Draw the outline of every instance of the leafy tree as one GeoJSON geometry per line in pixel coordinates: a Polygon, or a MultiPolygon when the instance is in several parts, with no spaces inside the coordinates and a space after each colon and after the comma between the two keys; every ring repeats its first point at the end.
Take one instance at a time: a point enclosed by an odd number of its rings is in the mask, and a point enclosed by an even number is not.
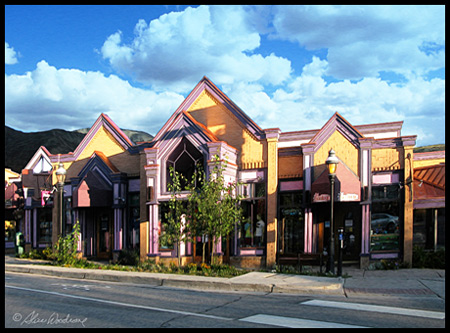
{"type": "MultiPolygon", "coordinates": [[[[214,256],[216,247],[221,237],[229,236],[241,218],[242,213],[240,205],[240,197],[237,193],[238,182],[225,183],[224,174],[227,162],[221,161],[216,154],[212,159],[214,166],[208,178],[204,170],[197,167],[190,182],[170,166],[169,172],[172,182],[168,184],[168,188],[171,193],[171,198],[168,203],[169,210],[165,215],[164,231],[160,236],[160,242],[177,246],[178,265],[181,266],[180,246],[181,242],[191,242],[198,236],[207,236],[212,242],[212,250],[211,263],[214,263],[214,256]],[[188,190],[189,194],[184,201],[181,195],[182,190],[188,190]],[[181,184],[187,184],[184,189],[181,184]]],[[[206,242],[203,242],[203,251],[202,262],[205,263],[205,250],[206,242]]]]}
{"type": "Polygon", "coordinates": [[[65,236],[59,236],[58,241],[54,246],[54,252],[53,256],[58,263],[71,265],[78,261],[78,257],[77,252],[78,242],[80,235],[80,225],[78,220],[73,227],[73,232],[65,236]]]}
{"type": "Polygon", "coordinates": [[[185,217],[185,205],[181,197],[181,193],[183,189],[181,184],[186,183],[186,179],[182,174],[177,172],[173,167],[169,167],[169,172],[172,182],[167,184],[168,188],[171,193],[171,197],[168,203],[169,211],[165,213],[166,221],[162,227],[164,229],[160,236],[160,242],[170,245],[176,245],[177,249],[178,266],[181,267],[181,242],[189,240],[187,236],[189,235],[188,229],[189,227],[185,217]]]}
{"type": "MultiPolygon", "coordinates": [[[[197,236],[207,235],[209,240],[212,240],[212,248],[211,263],[214,264],[214,256],[216,247],[220,239],[229,235],[234,229],[236,225],[241,218],[242,213],[239,203],[241,198],[237,193],[238,182],[230,183],[225,183],[224,172],[228,161],[221,161],[216,154],[212,159],[215,166],[207,179],[204,171],[197,173],[197,186],[193,186],[195,182],[191,182],[189,199],[191,207],[197,207],[191,216],[192,229],[197,236]]],[[[204,263],[205,242],[203,243],[203,256],[202,260],[204,263]]]]}

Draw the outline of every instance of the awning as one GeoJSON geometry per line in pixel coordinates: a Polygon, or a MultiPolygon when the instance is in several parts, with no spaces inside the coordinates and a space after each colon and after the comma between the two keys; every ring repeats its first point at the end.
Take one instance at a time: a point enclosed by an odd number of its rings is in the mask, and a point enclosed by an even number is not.
{"type": "MultiPolygon", "coordinates": [[[[335,186],[334,190],[335,194],[335,201],[345,202],[360,201],[360,195],[361,191],[360,182],[357,176],[351,171],[344,164],[340,163],[337,168],[335,179],[335,186]]],[[[326,168],[314,182],[311,187],[311,198],[313,203],[330,201],[330,182],[327,168],[326,168]]]]}

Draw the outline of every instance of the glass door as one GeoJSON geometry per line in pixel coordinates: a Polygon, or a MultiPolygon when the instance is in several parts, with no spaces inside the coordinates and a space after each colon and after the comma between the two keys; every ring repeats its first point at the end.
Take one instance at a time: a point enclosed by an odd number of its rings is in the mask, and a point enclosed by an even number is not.
{"type": "Polygon", "coordinates": [[[112,252],[112,239],[113,241],[112,223],[109,214],[103,213],[98,216],[97,221],[97,257],[104,259],[110,259],[112,252]]]}
{"type": "Polygon", "coordinates": [[[304,222],[303,209],[301,205],[301,192],[292,192],[290,193],[284,193],[280,194],[279,228],[280,255],[285,256],[297,256],[298,253],[304,253],[304,222]]]}

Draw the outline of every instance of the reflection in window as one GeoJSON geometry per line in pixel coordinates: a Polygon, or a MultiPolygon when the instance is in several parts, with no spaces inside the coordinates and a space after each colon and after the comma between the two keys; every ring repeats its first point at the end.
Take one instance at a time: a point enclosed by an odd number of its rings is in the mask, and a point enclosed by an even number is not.
{"type": "Polygon", "coordinates": [[[241,201],[242,213],[244,218],[240,225],[240,247],[265,247],[266,243],[266,211],[265,188],[265,183],[253,183],[246,199],[241,201]]]}
{"type": "Polygon", "coordinates": [[[48,208],[37,209],[38,213],[38,217],[39,233],[38,232],[39,237],[38,242],[42,244],[46,244],[50,245],[52,241],[52,210],[48,208]]]}
{"type": "Polygon", "coordinates": [[[400,251],[400,232],[403,222],[400,216],[400,189],[398,184],[391,185],[373,186],[372,189],[372,198],[371,231],[370,251],[400,251]]]}
{"type": "Polygon", "coordinates": [[[169,206],[168,202],[161,202],[160,206],[159,207],[159,220],[158,229],[159,249],[161,250],[165,250],[174,249],[174,244],[171,242],[165,237],[164,236],[167,231],[167,229],[169,226],[166,221],[165,215],[169,212],[169,206]]]}

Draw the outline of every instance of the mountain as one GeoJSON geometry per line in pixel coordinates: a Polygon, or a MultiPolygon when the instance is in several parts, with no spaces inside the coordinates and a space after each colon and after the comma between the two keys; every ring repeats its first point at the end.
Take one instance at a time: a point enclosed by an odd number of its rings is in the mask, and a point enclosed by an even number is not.
{"type": "MultiPolygon", "coordinates": [[[[40,146],[44,146],[53,154],[73,152],[89,130],[89,128],[81,129],[73,131],[68,131],[57,129],[47,131],[26,133],[15,130],[5,125],[5,167],[20,173],[40,146]]],[[[121,129],[133,142],[151,141],[154,137],[147,133],[140,131],[127,130],[121,129]]],[[[445,144],[440,144],[414,148],[415,153],[431,151],[445,150],[445,144]]]]}
{"type": "MultiPolygon", "coordinates": [[[[68,131],[57,129],[46,131],[25,133],[6,126],[5,127],[5,167],[20,173],[36,152],[40,146],[46,147],[51,154],[65,154],[69,152],[73,152],[82,140],[89,129],[83,129],[72,131],[68,131]]],[[[128,130],[122,130],[133,142],[150,141],[154,137],[144,132],[128,130]]]]}
{"type": "MultiPolygon", "coordinates": [[[[153,138],[153,136],[147,133],[142,131],[138,131],[123,129],[121,129],[134,143],[146,141],[151,141],[153,138]]],[[[84,129],[80,129],[73,131],[79,133],[86,134],[89,130],[91,128],[82,128],[84,129]]]]}

